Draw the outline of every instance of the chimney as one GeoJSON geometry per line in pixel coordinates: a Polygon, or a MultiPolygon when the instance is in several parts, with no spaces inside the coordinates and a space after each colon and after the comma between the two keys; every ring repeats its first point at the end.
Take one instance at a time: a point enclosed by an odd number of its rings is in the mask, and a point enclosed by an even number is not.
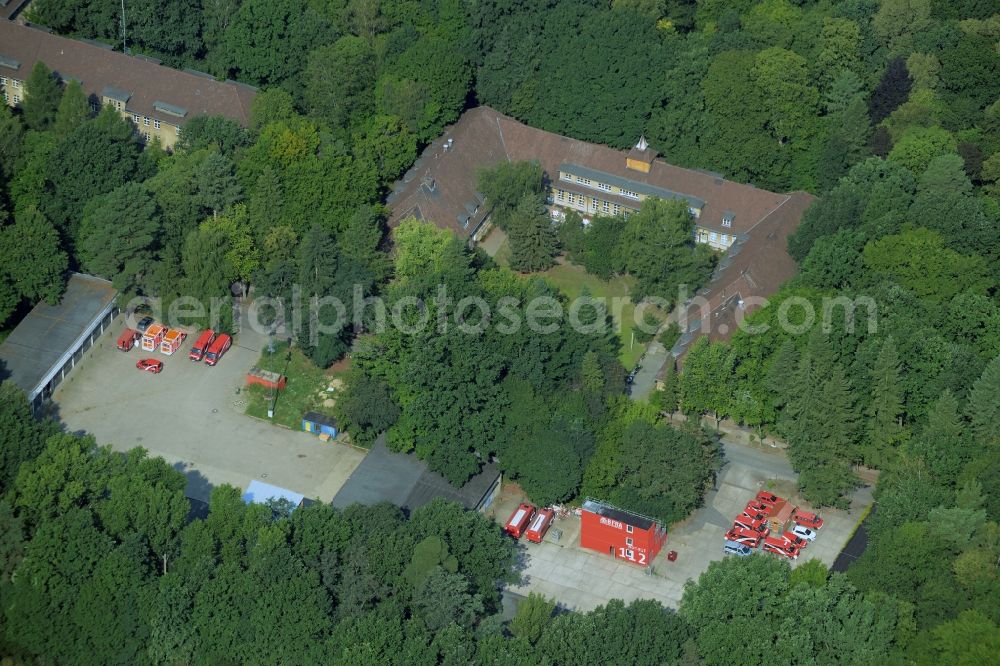
{"type": "Polygon", "coordinates": [[[639,139],[637,143],[628,153],[626,159],[626,167],[632,170],[648,174],[657,155],[656,151],[651,148],[643,135],[639,139]]]}

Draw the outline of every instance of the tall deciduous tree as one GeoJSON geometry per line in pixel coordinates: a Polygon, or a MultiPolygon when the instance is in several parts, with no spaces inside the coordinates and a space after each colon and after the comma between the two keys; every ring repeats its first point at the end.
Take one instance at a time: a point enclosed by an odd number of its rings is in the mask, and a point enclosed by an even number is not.
{"type": "Polygon", "coordinates": [[[58,234],[50,222],[32,205],[20,210],[15,216],[15,224],[0,227],[0,254],[5,258],[0,269],[0,274],[5,274],[19,297],[34,302],[44,300],[53,305],[57,303],[65,288],[65,273],[68,267],[68,257],[61,247],[58,234]]]}
{"type": "Polygon", "coordinates": [[[91,115],[90,105],[86,95],[80,83],[71,79],[67,84],[61,98],[54,122],[54,131],[61,136],[65,136],[69,134],[86,121],[91,115]]]}

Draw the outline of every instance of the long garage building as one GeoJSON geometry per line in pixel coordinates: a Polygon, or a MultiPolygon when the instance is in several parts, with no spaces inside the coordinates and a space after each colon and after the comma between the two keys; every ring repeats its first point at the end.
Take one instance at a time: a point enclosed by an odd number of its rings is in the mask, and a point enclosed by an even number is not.
{"type": "Polygon", "coordinates": [[[119,311],[116,301],[117,292],[109,281],[93,276],[75,273],[69,278],[66,290],[59,304],[53,306],[41,301],[32,310],[0,345],[0,379],[12,381],[25,391],[32,408],[35,412],[50,399],[54,389],[62,382],[109,325],[119,311]]]}

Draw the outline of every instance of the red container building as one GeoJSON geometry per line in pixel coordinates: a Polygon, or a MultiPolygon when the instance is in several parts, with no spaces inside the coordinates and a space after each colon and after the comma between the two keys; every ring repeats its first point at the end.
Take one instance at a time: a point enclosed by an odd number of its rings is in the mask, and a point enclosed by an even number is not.
{"type": "Polygon", "coordinates": [[[588,499],[583,503],[580,542],[581,547],[592,549],[643,566],[649,566],[661,549],[666,540],[666,531],[664,527],[652,519],[613,507],[604,503],[588,499]]]}

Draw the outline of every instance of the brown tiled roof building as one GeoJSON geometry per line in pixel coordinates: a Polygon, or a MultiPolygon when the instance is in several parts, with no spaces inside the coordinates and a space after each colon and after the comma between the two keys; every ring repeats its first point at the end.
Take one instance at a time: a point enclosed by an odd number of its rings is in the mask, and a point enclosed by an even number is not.
{"type": "MultiPolygon", "coordinates": [[[[490,108],[480,107],[467,111],[444,135],[429,145],[411,169],[395,185],[388,199],[391,208],[390,227],[411,216],[434,222],[473,242],[481,240],[489,230],[489,203],[476,191],[477,171],[505,161],[539,161],[549,181],[553,217],[559,218],[564,210],[576,210],[585,218],[596,215],[627,215],[639,209],[644,198],[655,197],[685,201],[695,219],[696,239],[725,253],[709,284],[699,292],[712,314],[711,335],[726,338],[735,328],[735,319],[758,298],[771,295],[796,272],[796,264],[786,252],[786,240],[813,199],[808,193],[779,194],[725,179],[721,174],[677,167],[659,158],[643,137],[629,152],[565,137],[525,125],[490,108]]],[[[694,320],[674,352],[679,355],[702,330],[694,320]]]]}
{"type": "Polygon", "coordinates": [[[137,131],[146,141],[158,136],[164,148],[173,146],[187,121],[198,115],[218,115],[230,118],[245,126],[249,123],[250,108],[257,91],[252,87],[228,81],[220,82],[208,75],[165,67],[154,59],[124,54],[100,43],[71,39],[15,22],[0,20],[0,84],[8,104],[16,105],[23,99],[25,82],[37,61],[42,61],[63,80],[77,79],[89,96],[93,107],[111,105],[136,125],[137,131]]]}

